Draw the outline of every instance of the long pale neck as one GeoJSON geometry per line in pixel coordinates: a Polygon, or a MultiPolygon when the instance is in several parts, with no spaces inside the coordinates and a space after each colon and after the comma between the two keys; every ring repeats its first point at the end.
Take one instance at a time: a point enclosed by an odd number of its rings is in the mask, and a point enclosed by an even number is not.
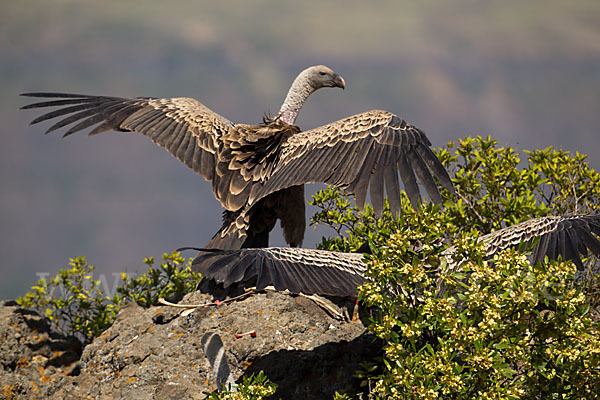
{"type": "Polygon", "coordinates": [[[309,95],[313,93],[315,90],[309,82],[308,77],[308,71],[306,70],[300,73],[294,81],[282,105],[278,114],[283,121],[289,124],[294,124],[299,112],[309,95]]]}

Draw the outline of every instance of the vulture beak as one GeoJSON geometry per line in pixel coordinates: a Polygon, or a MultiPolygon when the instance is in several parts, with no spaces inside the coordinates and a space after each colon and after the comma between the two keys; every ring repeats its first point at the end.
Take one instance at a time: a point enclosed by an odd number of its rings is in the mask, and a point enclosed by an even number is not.
{"type": "Polygon", "coordinates": [[[344,89],[345,89],[345,81],[341,75],[335,74],[334,73],[333,78],[334,87],[338,87],[344,89]]]}

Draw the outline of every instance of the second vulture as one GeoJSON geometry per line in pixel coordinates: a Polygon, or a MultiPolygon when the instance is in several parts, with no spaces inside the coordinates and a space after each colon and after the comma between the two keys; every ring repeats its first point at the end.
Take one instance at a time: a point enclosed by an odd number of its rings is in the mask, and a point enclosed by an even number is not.
{"type": "MultiPolygon", "coordinates": [[[[321,250],[294,248],[274,248],[246,249],[227,251],[203,252],[193,261],[192,269],[202,274],[204,279],[224,289],[225,293],[232,289],[254,287],[258,290],[271,286],[280,291],[288,290],[292,293],[297,293],[356,297],[358,286],[366,281],[365,272],[367,267],[363,260],[363,254],[334,252],[321,250]]],[[[532,261],[534,265],[542,261],[547,257],[551,260],[556,260],[560,254],[562,259],[573,261],[579,270],[584,270],[580,256],[586,257],[590,253],[600,257],[600,214],[591,215],[552,216],[536,218],[502,229],[480,237],[478,241],[482,241],[488,258],[502,250],[517,247],[522,243],[537,241],[532,250],[532,261]]],[[[454,260],[455,247],[451,246],[442,252],[450,268],[457,268],[461,263],[454,260]]]]}
{"type": "Polygon", "coordinates": [[[323,87],[346,88],[344,79],[328,67],[320,65],[305,69],[295,79],[276,118],[264,118],[262,125],[234,124],[193,98],[127,98],[57,93],[27,93],[23,96],[50,99],[21,107],[25,109],[60,107],[33,120],[32,124],[60,117],[45,133],[73,124],[64,136],[95,126],[88,134],[93,135],[107,131],[138,132],[146,136],[212,183],[213,194],[225,208],[223,226],[206,247],[218,249],[233,249],[268,246],[269,233],[280,218],[286,242],[294,247],[302,245],[306,224],[305,217],[304,184],[318,182],[339,186],[355,193],[358,207],[363,207],[368,189],[374,209],[380,214],[383,208],[384,186],[393,213],[400,210],[400,195],[399,175],[414,208],[420,201],[419,183],[423,185],[432,201],[441,202],[438,184],[452,192],[452,184],[446,170],[430,148],[431,144],[423,132],[392,113],[378,110],[367,111],[308,131],[302,131],[293,123],[309,95],[323,87]]]}

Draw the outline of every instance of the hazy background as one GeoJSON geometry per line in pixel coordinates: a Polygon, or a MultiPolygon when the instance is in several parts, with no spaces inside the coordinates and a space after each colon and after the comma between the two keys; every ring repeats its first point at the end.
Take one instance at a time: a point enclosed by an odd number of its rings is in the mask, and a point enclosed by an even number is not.
{"type": "MultiPolygon", "coordinates": [[[[158,256],[182,245],[204,245],[219,227],[221,209],[211,193],[210,184],[140,134],[107,133],[90,138],[80,134],[61,141],[60,134],[42,135],[49,124],[26,126],[39,112],[17,110],[28,101],[17,94],[29,91],[51,91],[128,96],[195,97],[225,117],[238,122],[257,123],[265,111],[277,111],[296,73],[312,64],[327,64],[346,78],[347,90],[323,90],[312,96],[296,123],[307,129],[372,108],[390,109],[427,132],[435,147],[466,135],[492,135],[502,144],[524,149],[554,146],[589,154],[592,167],[600,168],[600,1],[455,1],[451,2],[351,1],[122,1],[40,0],[0,2],[0,254],[1,258],[0,299],[20,296],[36,279],[36,272],[55,272],[75,256],[86,256],[100,274],[136,270],[145,256],[158,256]]],[[[313,247],[323,233],[308,228],[304,246],[313,247]]],[[[279,231],[271,242],[284,244],[279,231]]]]}

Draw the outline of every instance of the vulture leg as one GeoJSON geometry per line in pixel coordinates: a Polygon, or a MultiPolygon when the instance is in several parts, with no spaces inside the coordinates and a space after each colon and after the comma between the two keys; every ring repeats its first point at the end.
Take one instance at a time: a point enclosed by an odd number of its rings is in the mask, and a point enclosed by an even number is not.
{"type": "Polygon", "coordinates": [[[304,185],[297,185],[281,191],[280,205],[277,208],[277,215],[280,220],[286,242],[292,247],[300,247],[302,244],[306,226],[304,191],[304,185]]]}

